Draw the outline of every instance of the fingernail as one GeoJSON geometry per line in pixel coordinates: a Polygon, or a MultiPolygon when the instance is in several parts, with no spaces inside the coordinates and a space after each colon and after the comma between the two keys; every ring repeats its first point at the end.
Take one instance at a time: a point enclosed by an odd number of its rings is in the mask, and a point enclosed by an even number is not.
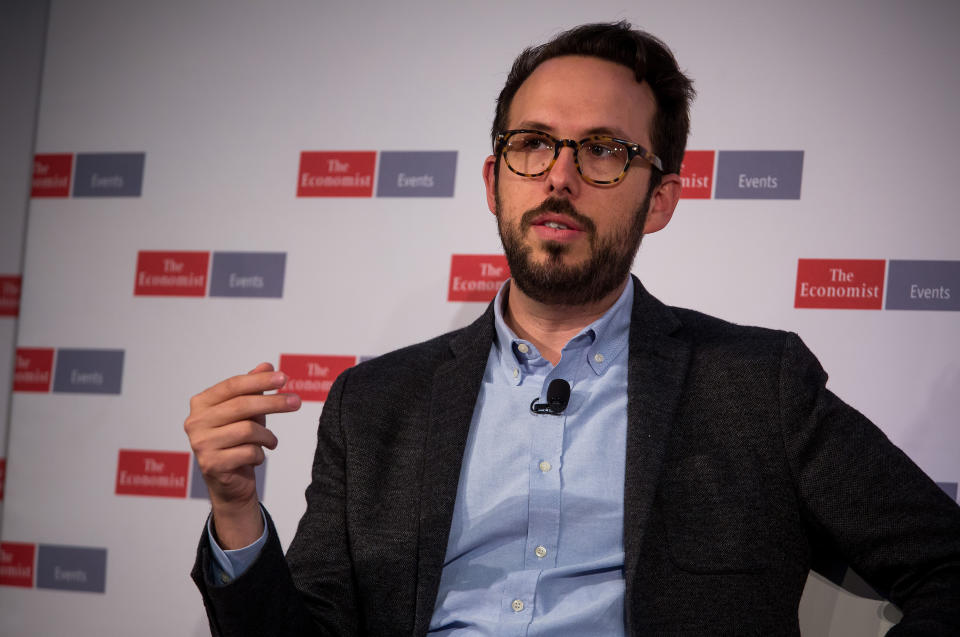
{"type": "Polygon", "coordinates": [[[286,375],[281,372],[278,372],[273,375],[272,380],[273,385],[278,386],[276,387],[281,387],[287,383],[287,379],[286,375]]]}
{"type": "Polygon", "coordinates": [[[300,405],[300,397],[295,394],[288,394],[286,397],[286,402],[288,406],[292,407],[296,407],[300,405]]]}

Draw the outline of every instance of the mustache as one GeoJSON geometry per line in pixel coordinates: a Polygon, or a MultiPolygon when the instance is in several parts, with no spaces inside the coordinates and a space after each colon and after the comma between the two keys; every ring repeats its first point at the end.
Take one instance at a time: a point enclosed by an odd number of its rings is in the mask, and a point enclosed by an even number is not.
{"type": "Polygon", "coordinates": [[[543,214],[552,212],[568,216],[574,221],[585,231],[593,235],[596,231],[594,222],[588,217],[579,212],[570,201],[564,198],[553,197],[549,197],[535,207],[525,212],[521,218],[520,225],[522,231],[525,232],[532,226],[535,219],[539,216],[543,214]]]}

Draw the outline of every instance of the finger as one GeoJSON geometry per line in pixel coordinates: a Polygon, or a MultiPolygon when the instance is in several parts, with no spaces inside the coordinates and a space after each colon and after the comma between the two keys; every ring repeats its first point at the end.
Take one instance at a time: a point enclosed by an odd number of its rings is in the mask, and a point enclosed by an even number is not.
{"type": "Polygon", "coordinates": [[[276,435],[269,429],[252,420],[246,420],[209,430],[198,436],[195,442],[198,453],[213,453],[243,445],[254,444],[271,449],[275,449],[278,443],[276,435]]]}
{"type": "MultiPolygon", "coordinates": [[[[262,362],[247,373],[250,374],[258,373],[262,372],[273,371],[274,369],[272,364],[268,362],[262,362]]],[[[252,418],[252,420],[263,426],[266,426],[266,415],[259,415],[252,418]]],[[[261,396],[264,392],[260,392],[261,396]]]]}
{"type": "Polygon", "coordinates": [[[221,403],[234,397],[249,394],[256,394],[280,388],[287,382],[287,376],[283,372],[271,371],[264,371],[260,372],[238,375],[224,380],[208,388],[191,399],[191,410],[200,409],[221,403]]]}
{"type": "Polygon", "coordinates": [[[268,362],[262,362],[248,372],[250,374],[268,371],[273,371],[274,369],[273,365],[268,362]]]}
{"type": "Polygon", "coordinates": [[[237,396],[218,404],[194,411],[188,416],[185,426],[187,433],[225,426],[236,422],[248,420],[256,420],[265,425],[264,418],[266,414],[296,411],[301,405],[301,399],[295,394],[274,394],[266,395],[254,394],[237,396]]]}
{"type": "MultiPolygon", "coordinates": [[[[258,373],[262,372],[273,371],[274,369],[272,364],[268,362],[262,362],[254,368],[247,373],[249,374],[258,373]]],[[[265,426],[265,416],[261,415],[252,419],[265,426]]],[[[265,392],[260,392],[261,395],[265,392]]]]}
{"type": "Polygon", "coordinates": [[[208,459],[207,463],[201,464],[201,469],[204,475],[219,480],[226,480],[229,475],[245,467],[255,466],[264,463],[265,455],[262,446],[250,444],[223,450],[208,459]]]}

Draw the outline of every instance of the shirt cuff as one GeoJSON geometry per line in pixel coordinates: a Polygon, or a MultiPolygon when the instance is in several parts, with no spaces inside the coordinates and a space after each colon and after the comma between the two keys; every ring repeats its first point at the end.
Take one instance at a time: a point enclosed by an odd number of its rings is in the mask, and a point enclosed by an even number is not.
{"type": "Polygon", "coordinates": [[[248,546],[233,550],[223,550],[216,541],[212,528],[212,515],[207,518],[207,532],[213,555],[212,566],[212,574],[217,585],[227,585],[245,572],[250,565],[256,560],[266,542],[268,535],[265,516],[261,507],[264,531],[258,539],[248,546]]]}

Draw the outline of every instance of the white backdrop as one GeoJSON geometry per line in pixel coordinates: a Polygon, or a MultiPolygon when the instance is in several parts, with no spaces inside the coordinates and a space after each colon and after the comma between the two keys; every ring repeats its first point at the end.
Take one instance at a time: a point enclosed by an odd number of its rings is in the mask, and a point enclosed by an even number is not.
{"type": "MultiPolygon", "coordinates": [[[[802,194],[800,200],[684,199],[668,229],[646,239],[634,269],[651,291],[669,304],[692,307],[735,321],[798,331],[831,374],[831,388],[870,417],[937,481],[954,487],[960,479],[960,323],[954,311],[797,309],[793,306],[799,258],[960,261],[960,224],[956,212],[958,74],[960,10],[954,1],[884,2],[593,2],[374,3],[53,0],[50,10],[35,153],[74,153],[74,172],[89,153],[145,153],[140,196],[34,197],[29,208],[18,348],[52,348],[60,361],[73,350],[123,350],[120,393],[13,392],[1,539],[54,556],[51,546],[106,550],[104,592],[65,590],[70,580],[43,586],[40,564],[28,586],[0,585],[0,631],[5,635],[207,635],[201,600],[187,576],[208,506],[202,498],[115,494],[120,450],[187,453],[182,425],[190,396],[221,378],[288,354],[370,356],[464,325],[482,311],[483,304],[447,301],[451,255],[494,255],[501,251],[480,179],[495,99],[518,50],[577,23],[625,18],[665,40],[697,84],[690,150],[803,150],[802,194]],[[298,169],[302,151],[398,151],[457,151],[453,197],[297,197],[298,169]],[[143,251],[286,254],[280,299],[134,295],[138,257],[143,251]]],[[[299,413],[271,418],[281,446],[267,460],[264,497],[286,546],[300,517],[321,403],[311,401],[299,413]]],[[[813,576],[800,614],[804,632],[813,635],[879,635],[890,626],[882,604],[854,597],[813,576]]]]}

